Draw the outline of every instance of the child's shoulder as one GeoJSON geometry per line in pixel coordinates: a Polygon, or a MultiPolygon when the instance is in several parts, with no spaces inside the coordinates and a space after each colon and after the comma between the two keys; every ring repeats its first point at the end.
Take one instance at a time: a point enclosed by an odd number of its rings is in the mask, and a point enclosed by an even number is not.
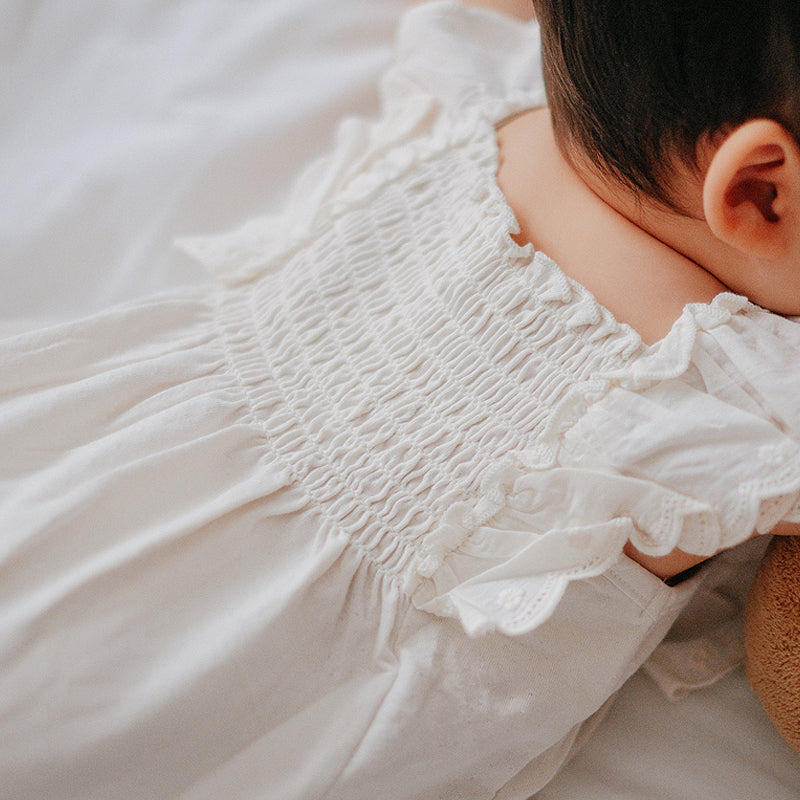
{"type": "Polygon", "coordinates": [[[631,325],[648,344],[666,336],[688,303],[708,302],[727,288],[709,273],[646,233],[609,206],[588,188],[567,163],[556,146],[547,109],[537,109],[516,117],[498,130],[500,160],[498,183],[520,226],[519,243],[531,243],[552,258],[567,275],[585,287],[619,321],[631,325]]]}

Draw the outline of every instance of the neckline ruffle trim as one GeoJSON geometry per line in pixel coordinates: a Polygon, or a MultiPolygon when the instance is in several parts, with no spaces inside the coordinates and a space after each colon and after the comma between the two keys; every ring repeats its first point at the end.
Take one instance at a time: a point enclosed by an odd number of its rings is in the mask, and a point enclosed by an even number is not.
{"type": "MultiPolygon", "coordinates": [[[[379,187],[446,147],[463,147],[484,174],[485,190],[472,199],[488,212],[487,229],[494,228],[499,255],[512,264],[534,264],[549,279],[542,297],[562,323],[611,353],[615,367],[574,386],[558,404],[543,435],[534,447],[512,454],[490,468],[475,499],[453,503],[421,545],[412,568],[405,573],[406,588],[417,607],[438,615],[458,618],[470,635],[494,630],[515,635],[535,628],[548,618],[571,581],[600,574],[617,562],[628,539],[645,550],[654,538],[670,549],[676,546],[687,524],[701,531],[705,543],[719,542],[720,535],[711,510],[691,498],[674,495],[655,499],[656,509],[641,508],[635,513],[539,534],[517,530],[502,554],[473,547],[483,527],[510,510],[519,495],[517,486],[557,469],[561,438],[591,406],[617,386],[637,393],[658,382],[682,376],[689,367],[698,334],[727,324],[732,318],[755,307],[744,297],[722,292],[709,303],[688,304],[665,338],[647,347],[633,328],[617,320],[585,287],[568,277],[546,254],[516,243],[517,221],[495,179],[499,156],[495,134],[495,121],[519,109],[521,103],[505,102],[437,130],[410,149],[390,149],[378,172],[341,188],[337,203],[322,206],[313,216],[317,225],[326,225],[342,208],[366,202],[379,187]],[[649,526],[654,536],[644,536],[639,525],[649,526]]],[[[214,237],[194,254],[214,269],[225,284],[241,286],[272,270],[291,251],[307,243],[307,229],[280,236],[284,246],[274,248],[275,219],[270,226],[258,221],[221,240],[214,237]]],[[[742,487],[742,513],[755,526],[765,492],[780,499],[772,505],[782,515],[793,513],[800,490],[800,456],[785,467],[777,489],[774,479],[768,488],[755,483],[742,487]]],[[[607,490],[614,493],[627,479],[611,473],[606,476],[607,490]]]]}

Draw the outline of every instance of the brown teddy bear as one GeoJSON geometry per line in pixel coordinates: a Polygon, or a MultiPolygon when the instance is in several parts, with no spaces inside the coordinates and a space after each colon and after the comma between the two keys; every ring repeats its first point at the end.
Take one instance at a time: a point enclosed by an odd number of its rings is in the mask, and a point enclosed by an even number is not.
{"type": "Polygon", "coordinates": [[[767,549],[749,596],[745,618],[746,668],[749,682],[780,734],[800,754],[800,536],[775,536],[767,549]]]}

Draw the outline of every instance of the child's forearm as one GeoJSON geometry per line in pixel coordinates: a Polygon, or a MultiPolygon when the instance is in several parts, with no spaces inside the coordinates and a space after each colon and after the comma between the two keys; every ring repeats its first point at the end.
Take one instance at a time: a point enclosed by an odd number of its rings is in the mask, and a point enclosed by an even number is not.
{"type": "Polygon", "coordinates": [[[680,574],[705,561],[707,557],[689,554],[677,549],[664,556],[650,556],[640,552],[630,541],[625,545],[624,553],[650,572],[663,580],[668,580],[680,574]]]}
{"type": "MultiPolygon", "coordinates": [[[[657,557],[644,554],[635,548],[629,540],[624,549],[624,553],[630,558],[658,577],[667,580],[680,574],[705,561],[707,557],[689,554],[677,549],[664,556],[657,557]]],[[[768,533],[774,535],[800,535],[800,523],[780,522],[768,533]]],[[[760,534],[754,533],[752,538],[760,534]]]]}

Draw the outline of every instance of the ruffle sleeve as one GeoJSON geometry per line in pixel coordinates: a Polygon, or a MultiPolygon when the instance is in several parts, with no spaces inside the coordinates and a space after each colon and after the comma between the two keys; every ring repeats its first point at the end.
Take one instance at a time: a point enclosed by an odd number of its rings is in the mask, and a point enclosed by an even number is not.
{"type": "Polygon", "coordinates": [[[464,5],[456,0],[439,0],[417,5],[407,13],[398,31],[396,63],[383,80],[383,90],[386,101],[419,93],[434,98],[437,103],[462,115],[477,106],[497,121],[518,110],[545,104],[545,90],[541,67],[540,35],[537,22],[526,22],[484,7],[464,5]]]}
{"type": "Polygon", "coordinates": [[[415,5],[404,15],[398,29],[393,63],[382,79],[380,88],[381,112],[376,120],[354,117],[345,118],[338,127],[332,151],[313,162],[299,175],[282,213],[256,217],[224,234],[180,237],[174,244],[225,282],[237,284],[280,267],[293,252],[310,243],[326,221],[369,196],[369,190],[389,182],[453,140],[460,141],[475,128],[476,118],[495,122],[523,108],[545,104],[545,92],[541,70],[538,26],[483,8],[465,6],[455,0],[441,0],[415,5]]]}
{"type": "Polygon", "coordinates": [[[516,454],[487,478],[481,499],[453,510],[420,566],[423,579],[415,595],[416,605],[433,613],[458,618],[471,635],[494,629],[512,635],[530,631],[549,617],[570,582],[602,573],[618,560],[628,539],[645,554],[664,555],[676,548],[705,557],[749,539],[754,531],[767,532],[780,520],[800,521],[800,400],[800,371],[794,368],[800,349],[800,325],[751,306],[745,299],[725,293],[710,304],[689,305],[666,338],[633,361],[629,369],[612,371],[577,385],[560,404],[545,435],[535,446],[516,454]]]}

